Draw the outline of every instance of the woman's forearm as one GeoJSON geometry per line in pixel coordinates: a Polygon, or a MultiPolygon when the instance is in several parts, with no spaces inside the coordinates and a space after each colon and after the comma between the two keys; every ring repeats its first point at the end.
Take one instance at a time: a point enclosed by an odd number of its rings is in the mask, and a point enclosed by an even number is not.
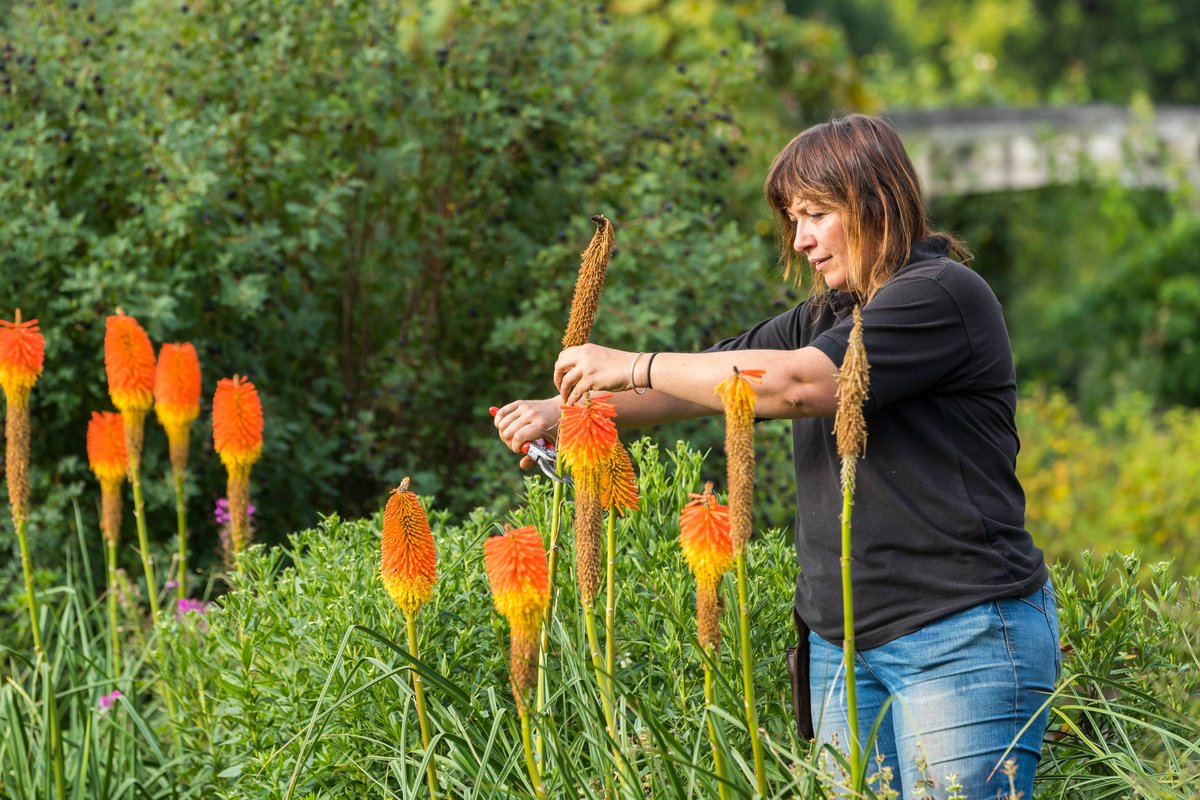
{"type": "Polygon", "coordinates": [[[622,391],[632,387],[653,387],[643,396],[623,392],[618,399],[618,411],[624,427],[633,427],[720,412],[721,404],[714,387],[733,374],[733,369],[765,371],[758,392],[757,415],[770,418],[794,418],[804,416],[831,416],[836,409],[836,366],[823,352],[811,347],[794,350],[744,350],[691,354],[662,352],[633,362],[634,354],[590,344],[563,350],[556,365],[555,382],[567,404],[580,401],[588,391],[622,391]]]}

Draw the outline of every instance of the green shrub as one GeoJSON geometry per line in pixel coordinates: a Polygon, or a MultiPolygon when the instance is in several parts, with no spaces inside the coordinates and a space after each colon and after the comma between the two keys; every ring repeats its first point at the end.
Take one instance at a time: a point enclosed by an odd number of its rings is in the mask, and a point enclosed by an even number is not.
{"type": "MultiPolygon", "coordinates": [[[[629,348],[698,348],[736,332],[786,296],[772,273],[774,259],[757,188],[775,148],[786,138],[773,115],[777,92],[805,92],[809,114],[828,107],[847,81],[787,71],[788,49],[824,28],[751,3],[732,13],[712,3],[712,27],[690,25],[656,10],[608,15],[602,6],[545,0],[536,6],[503,0],[390,4],[207,0],[175,4],[100,0],[75,4],[13,4],[1,22],[0,163],[6,189],[0,196],[0,311],[39,317],[47,340],[47,370],[34,396],[34,562],[53,565],[71,500],[80,498],[90,526],[94,503],[82,452],[89,411],[107,408],[101,354],[104,318],[119,305],[140,319],[155,342],[192,340],[201,356],[206,402],[197,431],[189,493],[199,568],[212,564],[212,501],[223,493],[223,472],[209,452],[208,403],[217,377],[246,373],[261,390],[266,417],[266,449],[252,481],[261,538],[269,543],[331,511],[359,517],[405,473],[457,512],[520,487],[520,476],[497,443],[485,409],[510,398],[551,393],[550,374],[578,263],[598,211],[616,220],[619,242],[595,338],[629,348]],[[644,38],[652,22],[679,27],[679,37],[644,38]]],[[[151,427],[144,470],[151,535],[162,548],[174,527],[173,498],[165,467],[165,442],[151,427]]],[[[836,60],[839,38],[831,32],[808,48],[836,60]]]]}

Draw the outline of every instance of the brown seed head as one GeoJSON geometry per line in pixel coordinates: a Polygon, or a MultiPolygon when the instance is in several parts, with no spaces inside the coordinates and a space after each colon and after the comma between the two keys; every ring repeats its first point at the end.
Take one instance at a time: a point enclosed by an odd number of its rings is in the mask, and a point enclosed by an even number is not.
{"type": "Polygon", "coordinates": [[[576,570],[581,598],[586,608],[591,608],[595,601],[600,583],[601,566],[602,506],[598,489],[595,484],[582,486],[577,482],[575,509],[576,516],[575,523],[576,570]]]}
{"type": "Polygon", "coordinates": [[[863,409],[869,387],[869,366],[862,333],[862,320],[860,310],[856,305],[853,313],[854,321],[844,359],[837,376],[837,390],[838,404],[834,425],[838,453],[842,458],[862,456],[865,451],[867,432],[863,409]]]}
{"type": "Polygon", "coordinates": [[[591,218],[597,228],[589,245],[582,255],[582,260],[574,291],[567,329],[562,341],[563,348],[580,345],[587,343],[597,311],[605,277],[615,241],[614,225],[600,214],[591,218]]]}

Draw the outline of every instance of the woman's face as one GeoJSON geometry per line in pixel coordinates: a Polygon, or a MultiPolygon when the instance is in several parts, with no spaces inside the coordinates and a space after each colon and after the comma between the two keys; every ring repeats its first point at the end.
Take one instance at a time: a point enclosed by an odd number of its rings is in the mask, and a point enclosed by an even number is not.
{"type": "Polygon", "coordinates": [[[796,232],[793,247],[798,254],[803,254],[816,272],[821,275],[828,287],[846,291],[850,267],[848,248],[842,216],[838,210],[801,198],[796,198],[786,210],[789,217],[795,224],[796,232]]]}

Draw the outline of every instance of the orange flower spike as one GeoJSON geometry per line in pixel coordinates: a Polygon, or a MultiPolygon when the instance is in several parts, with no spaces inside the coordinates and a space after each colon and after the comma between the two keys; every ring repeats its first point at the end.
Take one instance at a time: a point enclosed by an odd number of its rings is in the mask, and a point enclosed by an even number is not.
{"type": "Polygon", "coordinates": [[[157,363],[154,387],[155,411],[168,436],[186,435],[189,428],[199,415],[201,390],[201,369],[195,349],[191,343],[166,343],[161,348],[157,363]]]}
{"type": "Polygon", "coordinates": [[[485,568],[493,593],[496,608],[509,622],[511,633],[510,670],[519,708],[524,708],[523,695],[529,692],[536,682],[537,638],[538,629],[550,603],[550,587],[546,553],[540,535],[532,525],[491,537],[485,541],[485,568]]]}
{"type": "Polygon", "coordinates": [[[609,458],[601,472],[600,486],[601,490],[601,503],[606,510],[616,510],[622,517],[627,510],[637,510],[639,506],[639,494],[635,472],[628,451],[618,440],[609,458]]]}
{"type": "Polygon", "coordinates": [[[9,404],[15,406],[24,405],[31,390],[42,372],[44,361],[44,338],[40,331],[37,319],[21,321],[21,312],[17,308],[14,321],[0,320],[0,384],[9,404]]]}
{"type": "Polygon", "coordinates": [[[93,412],[87,428],[87,451],[91,469],[105,489],[118,488],[126,476],[127,455],[124,434],[124,426],[121,414],[112,412],[93,412]]]}
{"type": "Polygon", "coordinates": [[[680,517],[680,543],[686,563],[696,577],[698,583],[714,584],[733,566],[734,556],[728,507],[717,502],[716,495],[711,493],[711,482],[704,494],[690,494],[691,500],[682,511],[680,517]]]}
{"type": "Polygon", "coordinates": [[[715,655],[720,645],[720,602],[717,591],[721,577],[734,563],[733,543],[728,507],[718,504],[712,490],[712,483],[707,483],[703,494],[691,494],[692,501],[687,504],[680,515],[680,542],[685,560],[696,577],[697,587],[697,625],[699,643],[708,652],[715,655]]]}
{"type": "Polygon", "coordinates": [[[102,495],[101,526],[106,542],[115,547],[118,541],[121,524],[121,485],[126,475],[127,451],[124,433],[124,424],[121,414],[110,412],[93,412],[87,430],[87,448],[90,465],[100,482],[102,495]]]}
{"type": "Polygon", "coordinates": [[[263,441],[263,416],[260,398],[254,384],[239,375],[231,379],[220,379],[215,393],[212,408],[214,445],[223,463],[231,475],[248,475],[251,467],[260,458],[263,441]]]}
{"type": "Polygon", "coordinates": [[[388,594],[396,605],[410,618],[416,615],[424,603],[431,599],[437,575],[435,546],[426,513],[416,495],[408,489],[410,479],[405,477],[389,498],[385,509],[382,542],[381,577],[388,594]]]}
{"type": "Polygon", "coordinates": [[[154,399],[155,377],[155,354],[150,339],[137,320],[118,309],[117,314],[108,317],[106,321],[105,350],[105,364],[110,396],[117,409],[123,413],[144,414],[150,410],[154,399]]]}
{"type": "Polygon", "coordinates": [[[579,475],[600,469],[609,459],[618,441],[615,422],[616,408],[607,401],[611,394],[591,395],[583,405],[563,406],[559,437],[559,452],[565,464],[578,479],[579,475]]]}

